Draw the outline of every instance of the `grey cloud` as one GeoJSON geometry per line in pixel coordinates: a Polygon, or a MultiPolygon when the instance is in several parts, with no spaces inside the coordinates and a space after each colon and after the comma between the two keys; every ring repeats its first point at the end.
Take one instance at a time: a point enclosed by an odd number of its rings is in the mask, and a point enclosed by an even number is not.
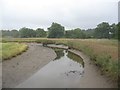
{"type": "MultiPolygon", "coordinates": [[[[30,5],[26,6],[26,8],[21,7],[16,5],[17,6],[11,6],[3,5],[3,9],[2,22],[2,29],[11,29],[15,28],[18,29],[25,26],[26,27],[34,28],[41,27],[45,28],[46,29],[50,26],[52,22],[57,22],[61,24],[66,27],[66,29],[78,28],[77,27],[84,29],[97,27],[95,26],[103,21],[105,21],[111,23],[117,23],[117,15],[118,11],[117,2],[106,2],[88,3],[81,3],[80,0],[75,0],[75,2],[70,2],[66,0],[66,1],[64,4],[62,1],[49,3],[39,7],[39,5],[42,5],[42,3],[40,3],[35,6],[34,6],[36,3],[31,6],[30,8],[30,5]]],[[[50,0],[53,1],[55,0],[50,0]]]]}

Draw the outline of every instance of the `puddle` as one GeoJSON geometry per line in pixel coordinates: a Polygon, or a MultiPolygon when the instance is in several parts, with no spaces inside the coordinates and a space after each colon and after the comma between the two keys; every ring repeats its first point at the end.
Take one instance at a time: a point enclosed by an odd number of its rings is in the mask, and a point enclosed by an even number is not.
{"type": "Polygon", "coordinates": [[[58,49],[54,49],[57,55],[57,57],[52,61],[45,66],[41,69],[35,74],[27,80],[18,86],[20,88],[68,88],[75,87],[79,84],[80,78],[82,78],[84,74],[84,63],[82,59],[77,55],[67,51],[68,50],[58,49]]]}

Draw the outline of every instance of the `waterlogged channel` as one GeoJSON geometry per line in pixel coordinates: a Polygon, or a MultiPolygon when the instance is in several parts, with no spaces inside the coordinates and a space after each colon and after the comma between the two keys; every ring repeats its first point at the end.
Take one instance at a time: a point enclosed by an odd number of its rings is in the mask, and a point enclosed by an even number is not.
{"type": "Polygon", "coordinates": [[[84,75],[84,63],[82,59],[77,55],[66,50],[62,49],[55,49],[54,47],[55,53],[56,51],[57,56],[54,60],[49,63],[41,69],[31,77],[27,80],[18,86],[20,88],[75,88],[77,84],[78,85],[80,80],[84,75]]]}

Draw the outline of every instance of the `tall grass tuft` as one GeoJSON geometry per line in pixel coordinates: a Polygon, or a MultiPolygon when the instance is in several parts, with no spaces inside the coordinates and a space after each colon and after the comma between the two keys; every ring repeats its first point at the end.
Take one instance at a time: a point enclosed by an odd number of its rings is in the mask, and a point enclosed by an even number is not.
{"type": "Polygon", "coordinates": [[[2,43],[2,49],[0,50],[2,53],[1,54],[2,60],[11,59],[13,57],[18,56],[16,55],[20,54],[26,50],[27,50],[28,46],[26,44],[14,43],[2,43]]]}

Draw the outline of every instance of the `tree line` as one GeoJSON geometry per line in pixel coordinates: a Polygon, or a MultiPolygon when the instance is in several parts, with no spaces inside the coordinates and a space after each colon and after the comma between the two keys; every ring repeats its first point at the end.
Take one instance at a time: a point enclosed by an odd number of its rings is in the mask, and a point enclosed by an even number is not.
{"type": "Polygon", "coordinates": [[[16,30],[10,30],[12,31],[8,30],[2,30],[2,37],[7,37],[20,38],[27,38],[40,37],[46,37],[47,36],[47,32],[43,29],[42,28],[38,28],[35,30],[28,28],[24,27],[20,29],[18,30],[20,31],[16,30]]]}
{"type": "Polygon", "coordinates": [[[2,30],[2,37],[6,37],[21,38],[33,38],[37,37],[37,38],[41,37],[54,38],[78,38],[83,39],[90,38],[94,38],[103,39],[101,38],[112,39],[110,38],[114,39],[118,39],[118,34],[120,34],[118,31],[120,30],[120,23],[116,24],[114,24],[110,25],[109,23],[105,22],[103,22],[97,25],[97,27],[92,29],[83,30],[79,28],[74,29],[70,30],[65,30],[65,27],[60,24],[56,23],[53,22],[51,26],[48,29],[47,27],[48,31],[43,30],[45,29],[39,28],[38,28],[35,30],[28,28],[24,27],[18,30],[2,30]]]}

